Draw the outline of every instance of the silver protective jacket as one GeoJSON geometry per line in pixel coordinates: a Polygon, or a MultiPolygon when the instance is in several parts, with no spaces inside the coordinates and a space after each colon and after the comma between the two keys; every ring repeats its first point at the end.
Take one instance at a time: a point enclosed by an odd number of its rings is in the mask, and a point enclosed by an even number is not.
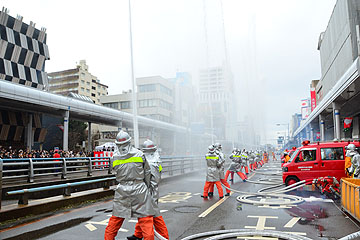
{"type": "Polygon", "coordinates": [[[360,157],[359,153],[355,150],[348,150],[346,155],[350,157],[351,157],[351,162],[350,173],[352,173],[354,174],[354,178],[360,178],[359,174],[360,168],[360,157]]]}
{"type": "Polygon", "coordinates": [[[260,153],[256,153],[255,162],[257,162],[261,161],[261,157],[260,153]]]}
{"type": "Polygon", "coordinates": [[[220,162],[219,157],[216,153],[212,154],[208,153],[205,157],[207,164],[207,172],[206,181],[209,182],[213,182],[220,181],[220,170],[219,172],[220,162]]]}
{"type": "Polygon", "coordinates": [[[248,164],[248,155],[244,152],[242,153],[241,154],[241,166],[247,166],[248,164]]]}
{"type": "Polygon", "coordinates": [[[224,174],[225,168],[225,155],[220,151],[218,151],[217,154],[219,157],[219,169],[220,179],[224,179],[225,177],[225,172],[224,174]]]}
{"type": "Polygon", "coordinates": [[[155,202],[158,202],[159,196],[159,186],[158,188],[161,178],[161,169],[162,171],[161,162],[160,156],[157,150],[152,152],[144,152],[145,157],[149,164],[151,171],[152,176],[151,181],[152,188],[151,189],[152,197],[154,198],[155,202]]]}
{"type": "Polygon", "coordinates": [[[252,164],[255,162],[256,155],[254,154],[256,153],[250,153],[249,156],[249,163],[252,164]]]}
{"type": "Polygon", "coordinates": [[[113,206],[113,211],[112,215],[114,216],[123,218],[136,217],[136,218],[150,216],[159,215],[159,210],[154,200],[151,195],[152,184],[153,182],[150,167],[143,153],[139,150],[133,147],[132,146],[126,155],[122,155],[118,152],[115,153],[112,159],[112,164],[118,184],[115,191],[113,206]]]}
{"type": "Polygon", "coordinates": [[[231,160],[232,158],[232,162],[231,162],[229,170],[232,171],[236,172],[240,172],[241,170],[241,163],[242,165],[241,156],[238,154],[240,153],[235,153],[237,154],[233,154],[231,160]]]}
{"type": "Polygon", "coordinates": [[[237,163],[235,162],[235,158],[236,154],[232,153],[234,154],[231,154],[229,158],[231,159],[231,164],[230,162],[229,169],[227,170],[234,172],[236,171],[236,167],[237,163]]]}

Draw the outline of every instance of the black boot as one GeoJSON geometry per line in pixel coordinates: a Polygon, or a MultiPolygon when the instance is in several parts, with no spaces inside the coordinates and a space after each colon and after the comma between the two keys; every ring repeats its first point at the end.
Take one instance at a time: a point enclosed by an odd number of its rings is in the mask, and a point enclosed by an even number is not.
{"type": "Polygon", "coordinates": [[[230,193],[226,193],[225,196],[230,196],[230,193]]]}
{"type": "Polygon", "coordinates": [[[129,240],[142,240],[142,238],[139,238],[133,235],[126,238],[129,240]]]}
{"type": "Polygon", "coordinates": [[[209,197],[213,197],[213,192],[209,192],[208,195],[209,197]]]}

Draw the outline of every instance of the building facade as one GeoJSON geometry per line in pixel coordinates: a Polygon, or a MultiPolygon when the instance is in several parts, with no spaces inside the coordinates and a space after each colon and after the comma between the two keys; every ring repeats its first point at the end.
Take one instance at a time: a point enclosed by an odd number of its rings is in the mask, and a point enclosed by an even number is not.
{"type": "Polygon", "coordinates": [[[299,142],[306,139],[316,140],[320,137],[321,141],[337,139],[358,139],[360,135],[359,119],[360,115],[360,109],[359,105],[360,97],[360,69],[359,65],[360,47],[360,19],[359,15],[360,7],[360,2],[356,0],[338,0],[335,6],[325,31],[321,33],[318,42],[318,50],[320,51],[321,67],[321,76],[320,80],[316,85],[316,106],[308,117],[294,133],[294,137],[297,137],[299,142]],[[352,124],[350,129],[344,129],[344,119],[352,119],[352,124]]]}
{"type": "Polygon", "coordinates": [[[54,93],[63,95],[67,96],[71,93],[77,94],[91,98],[95,104],[100,104],[100,97],[108,95],[108,86],[100,83],[100,80],[89,72],[89,68],[85,60],[80,60],[80,61],[76,68],[55,72],[49,73],[49,91],[54,93]]]}
{"type": "MultiPolygon", "coordinates": [[[[15,18],[9,15],[7,8],[3,8],[0,12],[0,86],[2,81],[6,81],[42,90],[48,89],[48,78],[45,69],[45,61],[50,59],[49,51],[46,42],[47,35],[45,27],[40,29],[35,28],[35,23],[31,22],[27,24],[23,22],[23,17],[19,16],[15,18]]],[[[9,106],[0,106],[0,145],[25,148],[25,142],[28,146],[32,145],[36,142],[43,143],[47,132],[45,128],[42,128],[42,121],[41,114],[35,113],[31,113],[24,111],[15,111],[9,106]],[[29,138],[30,134],[34,136],[29,138]]]]}
{"type": "Polygon", "coordinates": [[[18,16],[16,19],[8,14],[7,9],[3,8],[0,14],[0,79],[40,89],[45,89],[47,86],[47,75],[44,70],[45,68],[45,61],[50,59],[48,47],[46,44],[46,29],[44,28],[39,29],[35,28],[35,23],[31,22],[27,24],[22,21],[23,17],[18,16]]]}

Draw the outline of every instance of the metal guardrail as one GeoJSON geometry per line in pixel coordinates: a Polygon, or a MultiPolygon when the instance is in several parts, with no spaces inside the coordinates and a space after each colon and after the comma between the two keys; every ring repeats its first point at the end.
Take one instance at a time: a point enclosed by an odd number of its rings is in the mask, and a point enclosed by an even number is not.
{"type": "Polygon", "coordinates": [[[28,198],[30,193],[39,192],[57,189],[65,189],[63,193],[63,196],[71,196],[71,187],[79,186],[101,182],[106,182],[105,187],[104,185],[104,190],[110,188],[110,181],[116,180],[116,177],[109,177],[111,178],[107,178],[92,180],[83,181],[72,183],[61,184],[43,187],[38,187],[34,188],[11,191],[10,191],[5,194],[10,195],[20,195],[20,197],[18,203],[20,205],[27,205],[28,203],[28,198]]]}
{"type": "Polygon", "coordinates": [[[3,170],[1,176],[3,183],[8,180],[15,180],[22,179],[22,180],[26,179],[28,183],[33,183],[36,177],[44,176],[61,175],[61,179],[67,179],[68,174],[81,173],[85,173],[89,176],[92,176],[94,171],[101,171],[108,168],[108,174],[111,174],[112,169],[109,163],[111,157],[80,157],[78,158],[37,158],[15,159],[0,159],[0,164],[3,170]]]}
{"type": "MultiPolygon", "coordinates": [[[[112,174],[112,167],[110,163],[111,159],[110,157],[81,157],[77,158],[38,158],[16,159],[0,159],[0,210],[1,208],[2,187],[4,183],[15,182],[26,183],[33,183],[37,181],[44,180],[44,177],[52,177],[52,179],[47,181],[53,181],[54,177],[61,177],[61,179],[66,179],[70,175],[75,174],[79,175],[92,176],[95,171],[102,171],[108,174],[112,174]]],[[[162,159],[163,174],[171,176],[206,168],[206,162],[203,160],[205,156],[165,156],[160,158],[162,159]]],[[[28,189],[26,193],[22,193],[23,197],[19,200],[19,204],[24,204],[28,202],[28,195],[35,190],[28,189]]],[[[54,189],[53,186],[47,186],[45,187],[35,188],[40,191],[54,189]]],[[[59,188],[65,188],[73,183],[66,183],[65,185],[60,184],[54,186],[62,186],[59,188]]],[[[86,184],[90,184],[98,180],[90,180],[88,181],[82,181],[86,184]]],[[[66,190],[65,196],[70,193],[70,190],[66,190]]],[[[100,182],[106,180],[102,179],[98,179],[100,182]]]]}

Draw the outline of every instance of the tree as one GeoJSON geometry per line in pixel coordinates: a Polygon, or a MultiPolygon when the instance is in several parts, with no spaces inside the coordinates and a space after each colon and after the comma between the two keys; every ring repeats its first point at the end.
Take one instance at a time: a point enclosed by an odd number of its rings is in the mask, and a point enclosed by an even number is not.
{"type": "Polygon", "coordinates": [[[69,123],[69,131],[68,140],[69,138],[68,145],[69,149],[72,150],[76,149],[76,145],[79,144],[81,145],[83,140],[84,141],[85,141],[87,137],[85,131],[87,127],[87,123],[86,123],[79,121],[74,120],[70,120],[69,123]]]}

